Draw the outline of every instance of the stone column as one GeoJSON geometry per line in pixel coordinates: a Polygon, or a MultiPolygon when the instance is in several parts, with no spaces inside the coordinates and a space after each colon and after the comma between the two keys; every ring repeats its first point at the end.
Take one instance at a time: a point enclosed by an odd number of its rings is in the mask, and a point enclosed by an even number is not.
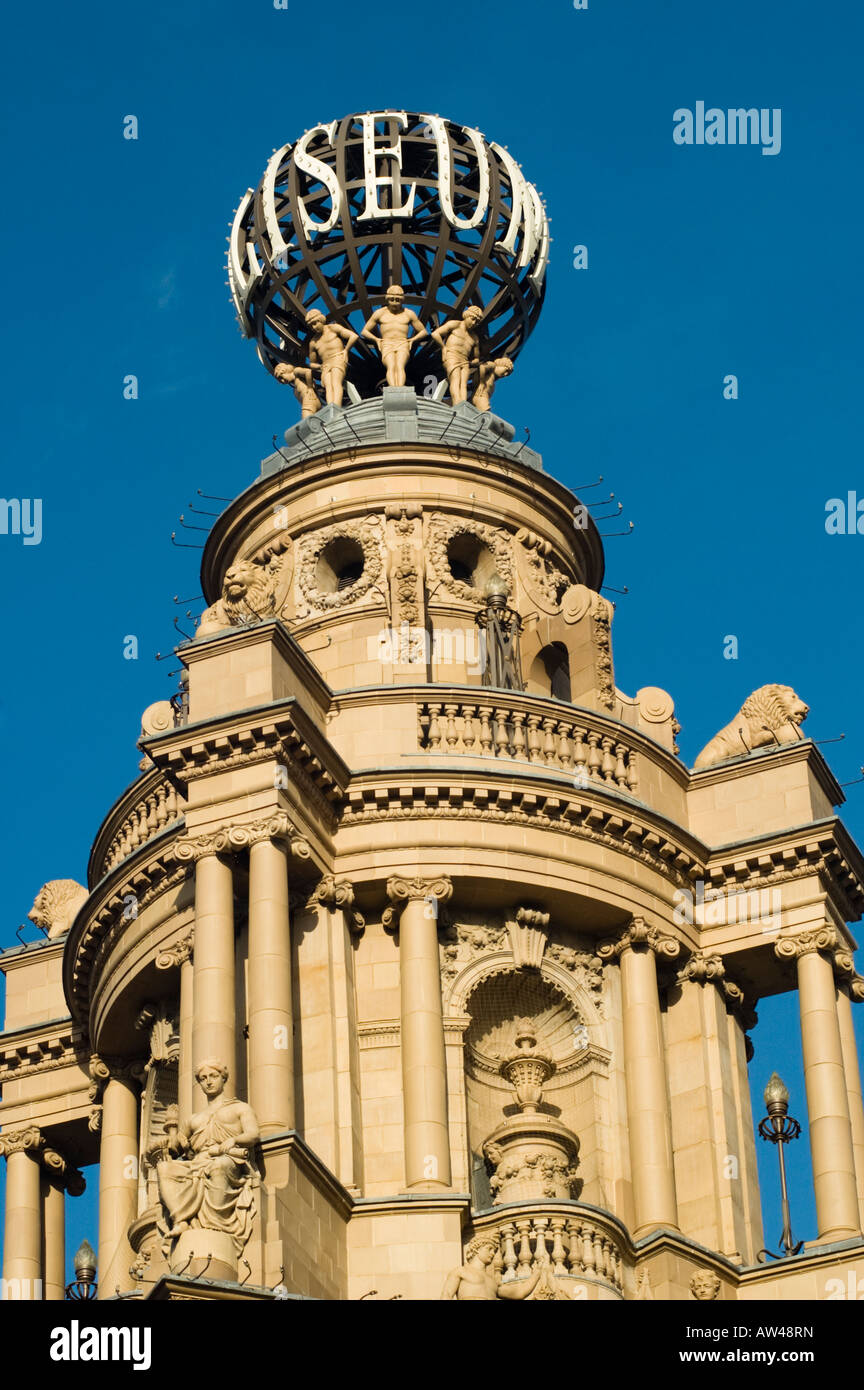
{"type": "Polygon", "coordinates": [[[180,967],[179,995],[179,1051],[178,1074],[178,1109],[181,1122],[187,1121],[194,1109],[194,1071],[192,1053],[192,1035],[194,1012],[193,990],[194,980],[193,960],[194,942],[194,928],[156,957],[156,968],[164,970],[180,967]]]}
{"type": "MultiPolygon", "coordinates": [[[[864,1104],[862,1100],[862,1088],[857,1046],[852,1015],[852,1001],[855,997],[856,978],[839,985],[837,995],[837,1007],[851,1128],[859,1206],[859,1217],[864,1231],[864,1104]]],[[[861,998],[864,991],[859,990],[856,998],[861,998]]],[[[859,984],[864,987],[864,980],[859,984]]]]}
{"type": "Polygon", "coordinates": [[[621,971],[624,1055],[635,1222],[634,1238],[638,1239],[652,1229],[661,1226],[678,1230],[678,1221],[668,1092],[655,955],[674,960],[681,950],[678,942],[636,917],[629,928],[616,940],[603,943],[597,950],[603,960],[618,958],[621,971]]]}
{"type": "Polygon", "coordinates": [[[178,842],[175,853],[180,862],[195,862],[195,929],[194,1014],[192,1032],[193,1071],[205,1059],[219,1060],[228,1067],[232,1085],[237,1081],[237,1052],[235,990],[235,945],[232,868],[219,854],[235,848],[230,831],[220,831],[213,834],[178,842]]]}
{"type": "Polygon", "coordinates": [[[248,968],[249,1080],[249,1102],[256,1115],[263,1135],[294,1127],[295,1119],[293,1026],[289,902],[289,879],[286,850],[265,833],[250,845],[248,968]]]}
{"type": "Polygon", "coordinates": [[[105,1087],[102,1102],[99,1188],[98,1297],[106,1299],[114,1295],[116,1287],[125,1292],[136,1286],[128,1271],[135,1257],[128,1238],[129,1228],[137,1217],[139,1139],[138,1132],[139,1104],[136,1085],[128,1069],[113,1069],[105,1087]]]}
{"type": "Polygon", "coordinates": [[[38,1128],[32,1126],[25,1129],[0,1135],[0,1151],[7,1159],[3,1277],[6,1281],[6,1297],[14,1301],[23,1301],[42,1297],[42,1216],[40,1183],[41,1177],[40,1158],[45,1139],[38,1128]]]}
{"type": "Polygon", "coordinates": [[[42,1221],[42,1261],[44,1284],[44,1298],[48,1301],[63,1301],[65,1294],[65,1191],[62,1177],[43,1172],[41,1179],[42,1221]]]}
{"type": "Polygon", "coordinates": [[[860,1233],[860,1220],[851,1124],[832,957],[838,941],[834,929],[828,927],[777,940],[774,951],[782,959],[796,959],[806,1093],[819,1241],[844,1240],[860,1233]]]}
{"type": "Polygon", "coordinates": [[[405,1172],[407,1189],[427,1190],[448,1189],[451,1179],[445,1053],[438,935],[438,904],[452,897],[451,879],[393,878],[388,881],[387,892],[393,904],[390,921],[401,904],[400,939],[401,1044],[403,1088],[405,1172]]]}
{"type": "Polygon", "coordinates": [[[366,922],[354,908],[354,890],[351,882],[328,875],[322,878],[305,904],[305,910],[317,913],[317,925],[298,942],[298,970],[305,983],[297,1019],[303,1045],[307,1036],[312,1044],[313,1059],[304,1069],[304,1076],[315,1094],[306,1098],[304,1130],[312,1146],[346,1187],[359,1195],[362,1184],[363,1136],[357,1031],[353,938],[363,934],[366,922]]]}

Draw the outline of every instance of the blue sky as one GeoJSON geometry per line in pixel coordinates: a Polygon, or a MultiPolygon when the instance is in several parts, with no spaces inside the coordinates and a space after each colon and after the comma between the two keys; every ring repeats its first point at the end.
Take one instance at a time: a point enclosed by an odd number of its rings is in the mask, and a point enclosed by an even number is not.
{"type": "MultiPolygon", "coordinates": [[[[258,180],[270,151],[314,124],[358,109],[405,108],[443,114],[509,146],[546,198],[554,235],[546,310],[511,380],[500,387],[495,409],[531,435],[549,470],[572,487],[602,476],[637,529],[607,544],[607,582],[621,590],[614,629],[617,684],[628,692],[656,683],[674,694],[688,762],[759,684],[791,683],[813,709],[806,729],[816,739],[847,738],[825,750],[841,782],[854,778],[863,760],[859,578],[864,537],[825,535],[826,500],[863,487],[858,406],[861,376],[860,9],[847,4],[730,0],[718,9],[683,0],[524,4],[296,5],[277,11],[270,0],[70,5],[49,2],[5,17],[9,63],[1,92],[8,206],[2,229],[7,270],[3,495],[43,499],[42,544],[0,535],[0,580],[6,599],[6,672],[0,708],[9,803],[0,945],[9,945],[45,878],[84,877],[89,846],[105,811],[136,773],[140,711],[173,691],[176,662],[152,659],[173,646],[174,596],[198,595],[197,551],[172,548],[169,536],[198,490],[230,498],[252,481],[273,437],[295,421],[295,401],[264,372],[236,329],[224,282],[225,235],[240,194],[258,180]],[[751,147],[675,145],[672,112],[702,100],[709,106],[782,109],[782,151],[772,158],[751,147]],[[588,270],[573,270],[571,247],[588,245],[588,270]],[[123,400],[123,377],[135,373],[140,399],[123,400]],[[122,139],[125,115],[138,116],[139,140],[122,139]],[[738,375],[739,399],[723,400],[723,378],[738,375]],[[739,660],[723,660],[726,635],[739,638],[739,660]],[[139,660],[123,659],[126,636],[138,637],[139,660]]],[[[763,1003],[751,1073],[760,1090],[774,1066],[788,1078],[797,1115],[806,1118],[794,999],[763,1003]]],[[[801,1235],[815,1235],[805,1142],[791,1154],[793,1213],[801,1235]]],[[[772,1153],[762,1144],[769,1244],[779,1232],[772,1153]]],[[[864,787],[852,787],[843,813],[853,834],[864,839],[864,787]]],[[[96,1229],[85,1198],[73,1228],[96,1229]]]]}

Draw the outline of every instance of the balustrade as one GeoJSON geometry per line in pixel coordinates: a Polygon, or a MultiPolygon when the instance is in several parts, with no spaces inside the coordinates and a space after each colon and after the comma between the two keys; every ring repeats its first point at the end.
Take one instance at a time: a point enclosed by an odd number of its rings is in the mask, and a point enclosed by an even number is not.
{"type": "Polygon", "coordinates": [[[425,702],[419,705],[419,747],[432,753],[517,760],[564,770],[576,776],[581,773],[587,783],[596,782],[636,795],[638,781],[635,755],[628,747],[613,736],[591,726],[581,715],[564,717],[516,705],[510,698],[506,703],[491,699],[487,701],[425,702]]]}
{"type": "Polygon", "coordinates": [[[548,1262],[556,1277],[587,1278],[607,1283],[620,1292],[623,1288],[623,1264],[621,1250],[616,1240],[596,1222],[579,1213],[553,1212],[546,1214],[515,1215],[509,1219],[481,1218],[475,1222],[474,1235],[488,1237],[497,1246],[496,1265],[500,1266],[502,1282],[529,1278],[541,1264],[548,1262]]]}

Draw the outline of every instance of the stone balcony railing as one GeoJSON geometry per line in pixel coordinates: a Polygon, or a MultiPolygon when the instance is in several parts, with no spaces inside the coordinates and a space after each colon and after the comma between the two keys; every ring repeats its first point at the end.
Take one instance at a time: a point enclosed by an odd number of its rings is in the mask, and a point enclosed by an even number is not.
{"type": "Polygon", "coordinates": [[[183,811],[175,789],[166,779],[160,770],[153,770],[134,783],[114,806],[102,826],[93,847],[90,864],[90,877],[91,885],[97,882],[137,849],[170,825],[182,819],[183,811]]]}
{"type": "Polygon", "coordinates": [[[612,1223],[599,1220],[594,1212],[569,1202],[560,1204],[543,1202],[513,1205],[475,1217],[473,1224],[473,1236],[488,1236],[496,1247],[495,1268],[500,1269],[502,1282],[529,1278],[540,1265],[548,1262],[555,1277],[596,1282],[622,1293],[623,1289],[623,1238],[612,1223]]]}
{"type": "Polygon", "coordinates": [[[474,701],[418,702],[419,748],[445,756],[466,756],[527,762],[582,776],[586,782],[613,787],[634,796],[638,794],[637,758],[629,747],[592,720],[585,710],[566,715],[553,701],[526,697],[518,692],[492,691],[474,701]]]}

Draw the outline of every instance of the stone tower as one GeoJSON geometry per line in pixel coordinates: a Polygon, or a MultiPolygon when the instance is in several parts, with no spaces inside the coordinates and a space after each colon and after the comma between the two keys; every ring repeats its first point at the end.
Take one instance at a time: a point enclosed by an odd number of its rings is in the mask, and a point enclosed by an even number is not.
{"type": "Polygon", "coordinates": [[[94,841],[85,884],[48,882],[32,912],[46,939],[0,955],[7,982],[0,1145],[8,1163],[4,1277],[62,1298],[64,1197],[81,1191],[80,1167],[99,1160],[99,1296],[269,1298],[273,1289],[327,1300],[377,1298],[737,1299],[822,1297],[833,1270],[864,1272],[864,1113],[850,1006],[864,994],[848,926],[864,905],[862,856],[833,812],[843,795],[816,746],[800,733],[806,707],[782,685],[758,691],[689,771],[678,757],[673,699],[653,686],[628,697],[615,686],[602,542],[586,510],[492,410],[419,394],[410,382],[310,412],[215,523],[201,561],[207,611],[181,655],[183,696],[144,713],[141,775],[110,809],[94,841]],[[818,1233],[812,1246],[770,1268],[756,1262],[763,1243],[748,1076],[749,1037],[759,996],[799,991],[818,1233]]]}

